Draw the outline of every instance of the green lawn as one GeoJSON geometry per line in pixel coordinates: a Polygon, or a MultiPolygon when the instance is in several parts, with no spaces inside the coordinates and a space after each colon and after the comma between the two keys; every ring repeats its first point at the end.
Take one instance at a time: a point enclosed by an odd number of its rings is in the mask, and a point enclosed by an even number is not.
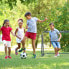
{"type": "Polygon", "coordinates": [[[28,54],[26,59],[20,59],[20,54],[16,56],[13,52],[12,55],[11,53],[12,59],[4,59],[4,53],[2,52],[0,52],[0,69],[69,69],[69,54],[63,54],[59,57],[55,58],[53,53],[51,56],[51,54],[47,55],[47,54],[43,57],[42,58],[40,52],[36,52],[37,54],[37,58],[35,59],[32,58],[32,52],[27,52],[27,54],[28,54]]]}

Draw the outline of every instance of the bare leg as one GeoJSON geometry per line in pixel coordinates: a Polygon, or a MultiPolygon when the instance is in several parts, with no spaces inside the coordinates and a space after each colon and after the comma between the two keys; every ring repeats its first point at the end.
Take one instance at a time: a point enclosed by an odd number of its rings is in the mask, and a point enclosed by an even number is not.
{"type": "Polygon", "coordinates": [[[11,47],[8,47],[8,56],[10,56],[11,51],[11,47]]]}
{"type": "Polygon", "coordinates": [[[57,55],[58,51],[57,53],[57,47],[53,49],[55,49],[55,55],[57,55]]]}
{"type": "Polygon", "coordinates": [[[60,48],[57,49],[57,54],[59,54],[59,52],[60,48]]]}
{"type": "Polygon", "coordinates": [[[18,46],[15,50],[15,54],[18,55],[18,54],[17,50],[20,49],[21,45],[22,44],[18,43],[17,42],[18,46]]]}
{"type": "Polygon", "coordinates": [[[25,43],[25,41],[27,38],[25,35],[23,39],[21,42],[21,43],[25,43]]]}
{"type": "MultiPolygon", "coordinates": [[[[23,42],[22,45],[22,49],[25,49],[25,42],[23,42]]],[[[23,51],[26,52],[26,50],[23,51]]]]}
{"type": "Polygon", "coordinates": [[[33,50],[33,54],[35,54],[35,40],[32,40],[32,44],[33,50]]]}
{"type": "Polygon", "coordinates": [[[25,46],[25,42],[27,38],[25,35],[24,38],[21,42],[22,42],[22,47],[24,50],[25,46]]]}
{"type": "Polygon", "coordinates": [[[18,48],[17,46],[16,51],[19,49],[20,49],[21,45],[20,43],[16,43],[18,44],[18,48]]]}
{"type": "MultiPolygon", "coordinates": [[[[23,51],[25,47],[25,41],[27,38],[25,35],[24,38],[21,42],[22,43],[22,47],[21,50],[18,51],[21,52],[23,51]]],[[[26,51],[24,51],[24,52],[25,52],[26,51]]]]}
{"type": "Polygon", "coordinates": [[[4,44],[5,48],[5,54],[7,57],[7,46],[8,45],[4,44]]]}
{"type": "Polygon", "coordinates": [[[59,51],[61,49],[59,48],[56,50],[59,51]]]}

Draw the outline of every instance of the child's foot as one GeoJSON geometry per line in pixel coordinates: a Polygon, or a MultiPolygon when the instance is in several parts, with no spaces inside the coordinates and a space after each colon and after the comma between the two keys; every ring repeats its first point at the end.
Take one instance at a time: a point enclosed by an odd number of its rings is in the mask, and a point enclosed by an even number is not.
{"type": "Polygon", "coordinates": [[[11,59],[11,56],[9,56],[7,57],[11,59]]]}
{"type": "Polygon", "coordinates": [[[18,53],[16,49],[15,50],[15,54],[18,55],[18,53]]]}
{"type": "Polygon", "coordinates": [[[60,56],[59,52],[58,54],[57,52],[57,56],[60,56]]]}
{"type": "Polygon", "coordinates": [[[57,57],[57,55],[53,56],[56,57],[57,57]]]}
{"type": "Polygon", "coordinates": [[[33,54],[33,58],[36,58],[36,54],[33,54]]]}
{"type": "Polygon", "coordinates": [[[5,56],[5,59],[9,58],[7,57],[9,56],[5,56]]]}
{"type": "Polygon", "coordinates": [[[26,49],[24,48],[23,50],[22,48],[18,51],[21,52],[26,49]]]}

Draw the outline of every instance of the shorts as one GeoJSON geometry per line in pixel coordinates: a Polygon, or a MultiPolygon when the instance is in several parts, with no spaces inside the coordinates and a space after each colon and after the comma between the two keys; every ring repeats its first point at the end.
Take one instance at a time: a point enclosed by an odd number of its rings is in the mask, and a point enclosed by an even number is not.
{"type": "Polygon", "coordinates": [[[52,41],[51,43],[55,49],[57,47],[58,48],[62,48],[60,46],[60,42],[58,42],[52,41]]]}
{"type": "Polygon", "coordinates": [[[21,43],[22,39],[16,38],[16,42],[19,43],[21,43]]]}
{"type": "Polygon", "coordinates": [[[3,44],[6,44],[8,46],[6,47],[11,47],[11,41],[9,41],[3,40],[3,44]]]}
{"type": "Polygon", "coordinates": [[[36,39],[36,33],[26,32],[25,35],[27,37],[34,40],[36,39]]]}

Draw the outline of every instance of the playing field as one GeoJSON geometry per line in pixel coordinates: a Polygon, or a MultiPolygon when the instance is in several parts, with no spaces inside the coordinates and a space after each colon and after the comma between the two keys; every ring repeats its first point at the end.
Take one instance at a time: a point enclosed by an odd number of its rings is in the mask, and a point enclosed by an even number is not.
{"type": "Polygon", "coordinates": [[[40,52],[37,52],[37,58],[35,59],[32,58],[32,52],[27,52],[27,54],[28,54],[26,59],[20,59],[20,54],[16,56],[13,52],[12,55],[11,53],[12,59],[4,59],[4,53],[2,52],[0,52],[0,69],[69,69],[69,54],[65,54],[60,56],[60,57],[55,58],[54,55],[55,54],[50,55],[46,55],[43,57],[42,58],[40,52]]]}

